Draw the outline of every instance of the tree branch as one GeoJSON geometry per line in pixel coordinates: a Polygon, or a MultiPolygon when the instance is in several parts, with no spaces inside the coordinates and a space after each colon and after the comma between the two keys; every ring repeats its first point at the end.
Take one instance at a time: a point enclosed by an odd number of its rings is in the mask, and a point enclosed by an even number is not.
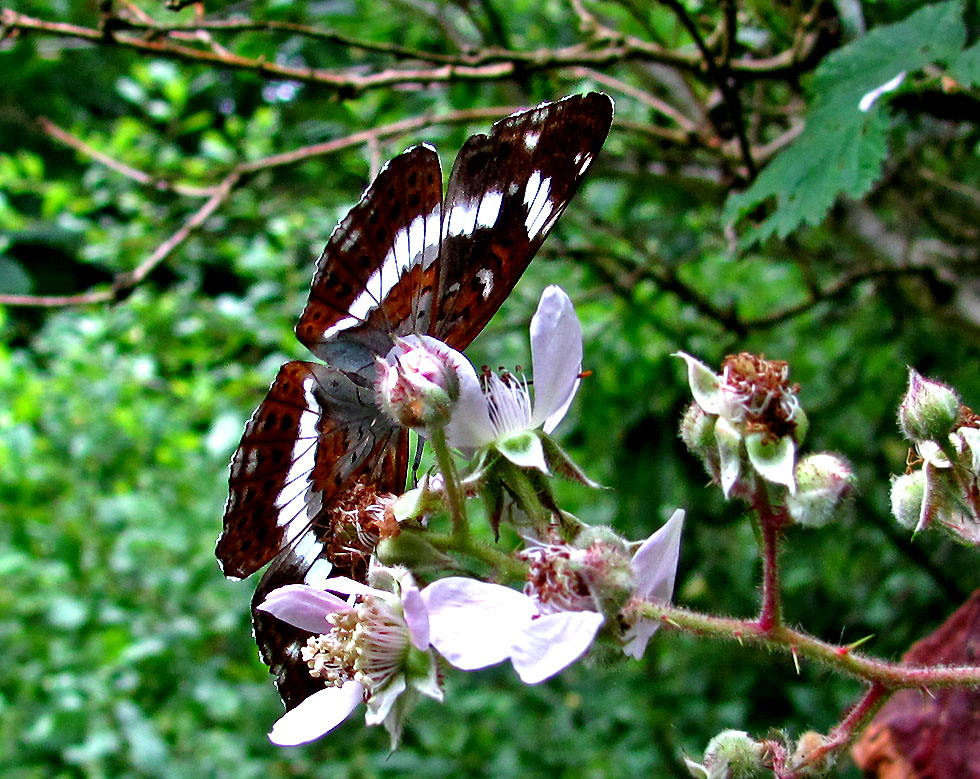
{"type": "Polygon", "coordinates": [[[84,155],[101,163],[118,173],[140,184],[162,191],[172,191],[178,194],[193,197],[208,197],[213,194],[215,187],[200,187],[171,182],[163,178],[153,176],[118,160],[102,152],[61,128],[49,119],[42,116],[37,119],[38,124],[46,135],[74,149],[84,155]]]}
{"type": "MultiPolygon", "coordinates": [[[[562,48],[525,51],[488,47],[476,53],[454,57],[440,56],[441,66],[427,69],[388,69],[365,75],[339,73],[319,68],[290,66],[270,61],[263,57],[251,58],[230,53],[223,49],[203,48],[185,45],[162,33],[167,29],[112,16],[106,18],[101,29],[36,18],[5,7],[0,14],[0,21],[5,36],[18,32],[84,40],[97,45],[113,45],[149,53],[162,57],[253,72],[264,77],[318,85],[356,95],[368,90],[399,85],[502,80],[531,71],[553,70],[576,66],[600,67],[629,60],[639,60],[674,66],[704,78],[706,66],[701,54],[676,51],[630,36],[621,36],[603,28],[598,31],[598,44],[579,44],[562,48]],[[128,35],[122,30],[145,28],[146,33],[157,32],[155,36],[128,35]]],[[[807,57],[794,49],[768,58],[753,60],[731,60],[729,70],[745,80],[757,78],[781,78],[800,69],[807,57]]],[[[185,38],[193,31],[213,28],[197,24],[180,26],[179,32],[185,38]]],[[[432,61],[432,54],[420,58],[432,61]]]]}

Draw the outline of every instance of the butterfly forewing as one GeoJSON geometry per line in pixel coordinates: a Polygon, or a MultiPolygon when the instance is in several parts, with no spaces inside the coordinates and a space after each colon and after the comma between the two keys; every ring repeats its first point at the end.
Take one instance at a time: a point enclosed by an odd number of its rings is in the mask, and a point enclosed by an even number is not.
{"type": "Polygon", "coordinates": [[[495,124],[489,135],[472,136],[462,148],[453,167],[443,209],[443,234],[438,267],[438,309],[430,333],[461,350],[474,339],[507,297],[573,195],[604,142],[612,119],[612,101],[605,95],[594,93],[551,103],[507,118],[495,124]]]}
{"type": "Polygon", "coordinates": [[[429,333],[461,350],[481,331],[511,290],[573,194],[601,146],[611,122],[612,103],[605,95],[591,94],[544,105],[497,122],[488,135],[472,136],[457,156],[443,206],[439,158],[430,146],[415,146],[389,162],[333,234],[318,261],[308,303],[297,327],[297,338],[328,365],[292,361],[283,366],[267,397],[250,420],[231,465],[230,493],[216,553],[227,576],[244,577],[273,559],[253,598],[253,623],[261,655],[277,678],[277,686],[289,709],[323,686],[310,675],[300,652],[309,634],[254,609],[274,588],[295,583],[320,585],[333,574],[365,581],[369,557],[381,531],[361,510],[381,493],[400,493],[405,486],[409,437],[381,412],[376,396],[377,359],[385,357],[399,335],[429,333]]]}
{"type": "Polygon", "coordinates": [[[338,366],[347,355],[338,355],[337,341],[361,341],[371,352],[383,348],[385,333],[427,331],[439,241],[442,192],[441,166],[435,150],[425,145],[413,147],[387,163],[356,206],[336,228],[318,261],[308,303],[296,328],[298,339],[319,357],[338,366]]]}

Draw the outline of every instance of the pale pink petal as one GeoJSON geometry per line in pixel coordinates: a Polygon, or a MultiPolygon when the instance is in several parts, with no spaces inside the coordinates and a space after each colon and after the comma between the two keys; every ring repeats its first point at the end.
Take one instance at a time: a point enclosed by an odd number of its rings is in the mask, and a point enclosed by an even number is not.
{"type": "Polygon", "coordinates": [[[868,112],[881,95],[893,91],[899,87],[905,79],[906,71],[901,71],[894,77],[888,81],[874,89],[864,94],[860,99],[858,105],[858,109],[862,112],[868,112]]]}
{"type": "Polygon", "coordinates": [[[274,725],[269,735],[270,741],[281,746],[296,746],[316,739],[340,725],[363,700],[364,689],[360,683],[350,680],[341,687],[330,687],[313,694],[293,709],[285,713],[274,725]]]}
{"type": "MultiPolygon", "coordinates": [[[[631,564],[635,579],[633,595],[646,600],[669,603],[672,597],[678,563],[681,534],[685,512],[678,508],[665,524],[640,546],[634,555],[631,564]]],[[[642,656],[649,640],[660,626],[659,620],[639,619],[627,634],[628,640],[623,650],[628,656],[638,659],[642,656]]]]}
{"type": "Polygon", "coordinates": [[[495,437],[495,429],[490,417],[488,402],[476,372],[471,363],[459,353],[446,347],[450,354],[448,356],[455,368],[459,381],[460,392],[449,423],[446,427],[447,440],[450,446],[466,451],[475,450],[492,442],[495,437]]]}
{"type": "Polygon", "coordinates": [[[430,628],[428,614],[425,603],[418,588],[413,584],[403,588],[402,595],[402,604],[404,617],[414,646],[421,651],[428,649],[430,642],[430,628]]]}
{"type": "Polygon", "coordinates": [[[537,611],[533,601],[522,593],[504,586],[463,577],[450,577],[436,581],[421,592],[429,615],[431,643],[442,656],[454,666],[463,670],[473,670],[499,663],[508,658],[515,635],[531,622],[537,611]]]}
{"type": "Polygon", "coordinates": [[[536,684],[558,673],[581,656],[590,646],[604,619],[601,614],[590,611],[569,611],[545,615],[533,620],[516,638],[511,651],[511,660],[521,680],[527,684],[536,684]]]}
{"type": "Polygon", "coordinates": [[[544,289],[536,312],[531,322],[531,347],[534,387],[534,407],[530,427],[535,428],[543,424],[545,433],[550,433],[563,418],[574,396],[579,383],[583,352],[581,327],[570,298],[559,286],[552,285],[544,289]]]}
{"type": "Polygon", "coordinates": [[[257,608],[301,629],[320,634],[328,632],[331,628],[326,618],[331,613],[350,610],[350,606],[343,600],[327,592],[302,584],[291,584],[273,590],[257,608]]]}
{"type": "Polygon", "coordinates": [[[389,602],[397,597],[391,592],[374,588],[360,582],[353,580],[348,577],[339,576],[330,578],[323,582],[323,588],[330,591],[347,595],[373,596],[389,602]]]}
{"type": "Polygon", "coordinates": [[[681,536],[685,514],[684,510],[678,508],[666,523],[651,536],[638,548],[631,561],[631,567],[635,578],[634,595],[640,598],[659,601],[669,602],[672,596],[678,562],[681,536]]]}
{"type": "Polygon", "coordinates": [[[652,620],[640,619],[627,634],[630,638],[623,647],[623,651],[626,655],[635,659],[641,658],[650,639],[658,629],[660,625],[658,621],[652,620]]]}

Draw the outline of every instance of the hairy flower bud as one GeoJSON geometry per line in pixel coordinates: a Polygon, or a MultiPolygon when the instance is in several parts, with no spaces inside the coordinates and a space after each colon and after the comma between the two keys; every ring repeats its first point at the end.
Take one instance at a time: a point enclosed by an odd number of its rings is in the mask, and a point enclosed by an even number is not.
{"type": "Polygon", "coordinates": [[[921,469],[910,473],[893,477],[891,485],[891,509],[893,515],[900,525],[908,529],[915,529],[919,522],[925,497],[925,475],[921,469]]]}
{"type": "Polygon", "coordinates": [[[840,507],[853,493],[856,479],[849,463],[841,456],[829,453],[815,453],[807,456],[798,462],[796,470],[797,492],[787,497],[787,506],[791,517],[799,524],[812,527],[819,527],[828,523],[840,507]]]}
{"type": "Polygon", "coordinates": [[[735,730],[726,730],[715,736],[709,743],[704,755],[703,765],[687,760],[687,766],[692,776],[702,779],[758,779],[771,774],[766,768],[763,761],[764,751],[763,745],[753,739],[746,732],[735,730]]]}
{"type": "Polygon", "coordinates": [[[436,349],[426,343],[414,344],[407,341],[396,345],[386,360],[379,363],[378,392],[382,407],[393,420],[406,427],[421,429],[445,426],[449,421],[453,407],[459,396],[459,379],[452,363],[436,349]]]}
{"type": "Polygon", "coordinates": [[[955,390],[944,384],[923,377],[916,371],[910,368],[908,388],[900,406],[898,414],[900,428],[905,436],[912,441],[930,440],[942,443],[946,441],[960,414],[961,401],[955,390]]]}
{"type": "Polygon", "coordinates": [[[800,736],[790,759],[790,764],[796,767],[799,775],[809,777],[824,777],[834,764],[834,757],[832,752],[824,751],[828,741],[825,736],[814,731],[807,731],[800,736]]]}
{"type": "Polygon", "coordinates": [[[717,416],[706,413],[697,402],[692,402],[685,410],[679,428],[680,437],[690,452],[699,458],[708,474],[716,482],[721,483],[721,468],[719,448],[715,432],[717,416]]]}
{"type": "Polygon", "coordinates": [[[404,566],[416,573],[444,570],[454,567],[453,559],[429,543],[420,532],[412,529],[381,540],[376,550],[377,560],[388,566],[404,566]]]}
{"type": "Polygon", "coordinates": [[[690,451],[703,459],[717,448],[714,432],[714,417],[706,413],[696,402],[691,402],[684,411],[679,430],[680,437],[690,451]]]}
{"type": "Polygon", "coordinates": [[[576,540],[576,544],[581,546],[588,536],[593,536],[586,546],[581,573],[588,584],[600,611],[608,616],[618,613],[633,592],[635,585],[635,576],[630,564],[631,556],[625,543],[608,528],[596,527],[582,533],[576,540]],[[608,534],[605,538],[594,531],[604,531],[608,534]]]}

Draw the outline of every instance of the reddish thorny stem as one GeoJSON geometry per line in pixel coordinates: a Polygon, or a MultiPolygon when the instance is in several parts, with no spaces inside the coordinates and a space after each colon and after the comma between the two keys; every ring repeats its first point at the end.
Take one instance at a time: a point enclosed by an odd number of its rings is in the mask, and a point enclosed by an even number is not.
{"type": "Polygon", "coordinates": [[[967,685],[980,686],[980,666],[916,666],[888,662],[853,651],[853,646],[831,644],[786,626],[782,623],[778,547],[783,528],[789,523],[784,507],[771,504],[766,483],[757,476],[751,502],[756,511],[760,535],[763,571],[761,612],[756,620],[745,620],[711,616],[668,605],[634,601],[628,608],[629,617],[659,619],[664,625],[700,635],[765,645],[771,649],[789,650],[797,663],[799,658],[816,660],[840,672],[863,680],[867,685],[862,696],[818,744],[803,755],[791,754],[784,743],[773,740],[764,742],[774,777],[778,779],[803,779],[814,768],[849,745],[891,695],[901,689],[967,685]]]}
{"type": "Polygon", "coordinates": [[[759,627],[765,634],[781,624],[781,605],[778,564],[778,541],[782,529],[787,523],[784,508],[777,509],[772,506],[765,483],[757,475],[754,502],[758,515],[761,533],[763,573],[762,592],[762,607],[758,621],[759,627]]]}

